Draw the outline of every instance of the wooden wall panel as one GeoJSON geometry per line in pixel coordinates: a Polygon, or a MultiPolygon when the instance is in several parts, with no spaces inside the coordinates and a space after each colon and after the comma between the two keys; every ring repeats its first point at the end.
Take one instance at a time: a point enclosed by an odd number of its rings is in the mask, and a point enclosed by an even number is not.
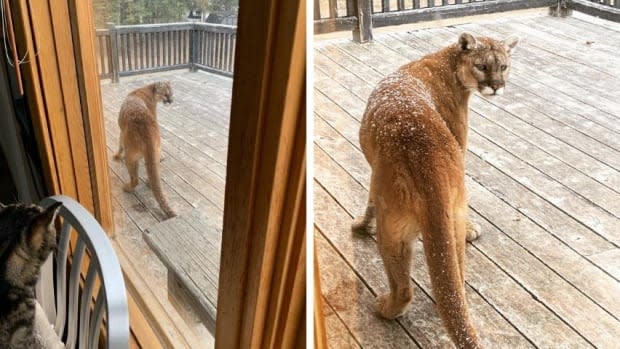
{"type": "MultiPolygon", "coordinates": [[[[24,83],[24,91],[29,100],[29,109],[33,117],[33,123],[34,127],[44,172],[44,176],[48,190],[55,193],[60,192],[60,186],[58,172],[55,159],[49,127],[45,113],[45,102],[40,83],[40,72],[36,64],[24,64],[20,66],[24,83]]],[[[27,53],[26,59],[32,59],[32,53],[37,51],[34,45],[34,40],[33,33],[30,26],[30,14],[26,0],[19,0],[10,4],[14,22],[14,27],[18,52],[18,57],[23,57],[27,53]]]]}
{"type": "MultiPolygon", "coordinates": [[[[58,63],[59,87],[62,92],[62,104],[64,109],[62,114],[47,116],[51,119],[63,119],[69,139],[70,153],[72,160],[73,177],[75,182],[77,199],[94,214],[93,190],[90,179],[90,173],[96,169],[91,167],[87,157],[85,134],[79,87],[77,78],[75,52],[73,46],[74,39],[71,30],[71,22],[76,19],[69,17],[68,5],[66,1],[48,0],[50,15],[52,22],[53,39],[58,63]]],[[[37,1],[36,3],[44,4],[46,1],[37,1]]],[[[61,153],[62,157],[70,155],[61,153]]]]}
{"type": "Polygon", "coordinates": [[[96,71],[90,67],[97,63],[94,59],[94,29],[92,25],[92,14],[90,1],[65,0],[61,1],[48,0],[36,1],[19,0],[11,3],[19,54],[21,56],[28,52],[27,61],[19,67],[24,77],[25,90],[41,156],[47,186],[50,194],[64,194],[76,199],[94,215],[108,232],[112,232],[113,226],[103,128],[103,118],[99,93],[99,83],[96,71]]]}
{"type": "MultiPolygon", "coordinates": [[[[53,152],[53,158],[56,163],[58,180],[60,187],[60,192],[82,202],[78,196],[71,145],[68,126],[66,122],[66,115],[59,69],[60,61],[57,55],[50,9],[48,1],[28,1],[29,16],[32,20],[28,23],[32,29],[34,38],[36,57],[30,56],[30,64],[37,64],[40,71],[40,81],[27,81],[26,83],[40,84],[44,102],[44,110],[39,111],[39,115],[33,114],[33,117],[38,117],[47,121],[53,152]]],[[[92,212],[92,203],[84,205],[92,212]]]]}

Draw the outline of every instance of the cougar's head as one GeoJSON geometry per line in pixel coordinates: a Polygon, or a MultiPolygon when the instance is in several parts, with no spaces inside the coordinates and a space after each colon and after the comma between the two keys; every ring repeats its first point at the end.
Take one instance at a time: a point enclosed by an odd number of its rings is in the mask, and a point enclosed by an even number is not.
{"type": "Polygon", "coordinates": [[[169,104],[173,102],[173,94],[170,82],[169,81],[166,81],[162,82],[158,82],[154,84],[154,89],[156,97],[157,95],[158,100],[160,100],[165,104],[169,104]]]}
{"type": "Polygon", "coordinates": [[[502,41],[495,40],[487,37],[474,37],[472,34],[464,33],[459,36],[458,45],[460,53],[457,59],[457,76],[461,83],[468,89],[472,91],[477,91],[484,95],[500,95],[504,92],[505,83],[509,74],[511,63],[511,54],[517,44],[519,39],[516,37],[512,36],[502,41]]]}

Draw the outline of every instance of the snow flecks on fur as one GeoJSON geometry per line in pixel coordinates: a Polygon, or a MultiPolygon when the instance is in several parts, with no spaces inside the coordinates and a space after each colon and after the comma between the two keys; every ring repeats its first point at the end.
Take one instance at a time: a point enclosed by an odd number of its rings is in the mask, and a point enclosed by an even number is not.
{"type": "MultiPolygon", "coordinates": [[[[436,102],[427,85],[420,79],[402,71],[398,71],[384,78],[372,93],[367,106],[366,114],[375,116],[369,123],[371,133],[374,137],[376,144],[388,154],[396,155],[394,151],[401,151],[422,153],[426,152],[425,147],[427,135],[426,129],[429,120],[424,120],[423,115],[436,114],[436,102]]],[[[436,121],[444,123],[439,116],[436,121]]]]}

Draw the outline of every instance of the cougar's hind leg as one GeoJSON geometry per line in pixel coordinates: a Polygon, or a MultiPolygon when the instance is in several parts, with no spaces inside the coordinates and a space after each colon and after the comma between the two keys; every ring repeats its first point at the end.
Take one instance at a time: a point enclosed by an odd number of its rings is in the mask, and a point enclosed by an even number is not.
{"type": "Polygon", "coordinates": [[[117,161],[121,161],[123,157],[124,148],[123,141],[125,137],[124,133],[125,132],[121,131],[119,137],[118,149],[117,153],[113,156],[113,159],[117,161]]]}
{"type": "Polygon", "coordinates": [[[384,265],[388,279],[390,288],[390,293],[378,296],[375,301],[375,309],[382,316],[389,319],[395,318],[405,313],[413,299],[413,289],[410,278],[410,274],[413,263],[413,231],[414,227],[409,218],[396,210],[390,211],[384,208],[377,207],[377,234],[378,246],[384,265]]]}
{"type": "Polygon", "coordinates": [[[125,162],[129,175],[130,179],[129,183],[125,184],[123,188],[125,192],[132,192],[139,183],[138,170],[138,158],[131,156],[125,156],[125,162]]]}
{"type": "Polygon", "coordinates": [[[119,141],[119,145],[117,153],[113,156],[113,159],[117,161],[121,161],[123,157],[123,154],[124,148],[122,144],[123,143],[119,141]]]}
{"type": "Polygon", "coordinates": [[[469,236],[469,232],[467,222],[468,222],[467,218],[457,216],[454,222],[454,229],[456,248],[457,256],[459,267],[461,282],[464,286],[465,276],[465,254],[466,242],[469,236]]]}
{"type": "Polygon", "coordinates": [[[374,176],[371,175],[370,188],[369,188],[367,205],[365,211],[365,215],[357,217],[351,227],[352,232],[356,234],[363,235],[374,235],[376,231],[375,207],[374,200],[374,192],[373,188],[375,187],[374,180],[374,176]]]}

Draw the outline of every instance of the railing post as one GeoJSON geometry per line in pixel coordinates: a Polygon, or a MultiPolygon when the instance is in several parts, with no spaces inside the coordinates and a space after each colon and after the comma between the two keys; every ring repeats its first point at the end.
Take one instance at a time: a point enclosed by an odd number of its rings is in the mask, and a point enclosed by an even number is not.
{"type": "Polygon", "coordinates": [[[199,37],[196,24],[194,24],[190,30],[190,42],[189,51],[190,67],[190,71],[194,72],[197,71],[197,67],[196,63],[197,59],[198,41],[199,37]]]}
{"type": "Polygon", "coordinates": [[[119,65],[118,42],[118,35],[117,30],[114,23],[108,23],[108,26],[110,38],[110,69],[112,76],[112,83],[119,83],[119,65]]]}
{"type": "MultiPolygon", "coordinates": [[[[314,2],[314,20],[317,20],[321,18],[320,9],[320,5],[319,0],[313,0],[314,2]]],[[[347,1],[347,5],[349,2],[350,1],[347,1]]]]}
{"type": "MultiPolygon", "coordinates": [[[[572,10],[567,4],[565,0],[558,0],[556,5],[549,7],[549,15],[555,17],[566,17],[572,15],[572,10]]],[[[617,4],[618,0],[616,0],[617,4]]]]}
{"type": "Polygon", "coordinates": [[[372,7],[371,0],[348,0],[353,1],[354,5],[354,14],[357,19],[357,26],[353,30],[353,39],[355,42],[362,43],[367,42],[372,40],[372,7]]]}

